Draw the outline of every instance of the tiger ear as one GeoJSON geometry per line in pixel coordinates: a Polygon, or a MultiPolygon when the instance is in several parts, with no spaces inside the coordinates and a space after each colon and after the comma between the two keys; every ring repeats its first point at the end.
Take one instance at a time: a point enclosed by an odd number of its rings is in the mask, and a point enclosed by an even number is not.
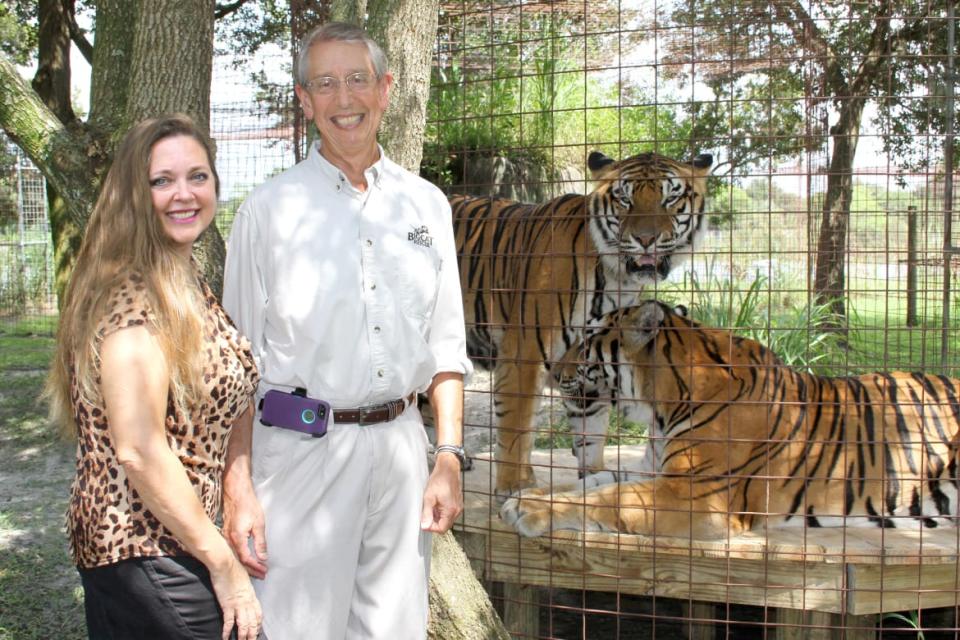
{"type": "Polygon", "coordinates": [[[605,174],[611,165],[616,161],[599,151],[594,151],[589,154],[587,162],[588,167],[591,172],[593,179],[599,179],[605,174]]]}
{"type": "Polygon", "coordinates": [[[675,314],[681,317],[689,318],[689,310],[685,305],[681,304],[677,304],[672,309],[675,314]]]}
{"type": "Polygon", "coordinates": [[[628,316],[628,322],[621,326],[621,331],[624,339],[624,343],[635,349],[643,348],[656,337],[665,318],[665,312],[658,301],[647,301],[639,306],[636,313],[628,316]]]}
{"type": "Polygon", "coordinates": [[[698,169],[704,170],[703,173],[711,167],[713,163],[713,156],[708,153],[703,153],[698,155],[689,163],[694,167],[698,169]]]}

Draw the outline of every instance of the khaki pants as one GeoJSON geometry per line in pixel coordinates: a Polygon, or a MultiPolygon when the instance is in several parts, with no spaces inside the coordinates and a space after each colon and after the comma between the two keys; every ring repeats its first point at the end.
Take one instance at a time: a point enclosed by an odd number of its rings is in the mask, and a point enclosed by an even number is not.
{"type": "Polygon", "coordinates": [[[264,427],[255,419],[253,449],[253,481],[265,515],[269,573],[264,581],[254,581],[263,609],[265,634],[276,640],[315,640],[370,639],[418,640],[426,637],[430,535],[421,531],[419,524],[423,493],[428,475],[426,455],[427,441],[418,409],[414,405],[392,422],[366,426],[333,424],[325,437],[317,438],[274,427],[264,427]]]}

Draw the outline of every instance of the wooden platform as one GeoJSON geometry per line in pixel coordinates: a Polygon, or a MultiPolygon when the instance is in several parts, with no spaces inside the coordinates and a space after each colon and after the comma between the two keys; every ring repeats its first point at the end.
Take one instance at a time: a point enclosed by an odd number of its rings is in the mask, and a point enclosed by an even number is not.
{"type": "MultiPolygon", "coordinates": [[[[490,499],[494,471],[489,459],[479,458],[465,475],[465,514],[455,529],[480,578],[506,584],[536,609],[536,598],[528,591],[532,586],[661,596],[685,600],[709,619],[710,603],[730,603],[769,607],[777,610],[775,637],[819,637],[870,638],[879,613],[960,605],[958,562],[960,555],[960,528],[913,531],[857,528],[774,530],[711,540],[698,540],[603,533],[557,532],[550,537],[523,539],[499,521],[496,502],[490,499]]],[[[576,480],[575,461],[569,451],[536,451],[533,458],[539,486],[576,480]]],[[[642,447],[607,448],[606,463],[611,468],[635,468],[642,456],[642,447]]],[[[518,621],[507,620],[508,624],[533,624],[534,613],[520,611],[518,621]]],[[[514,629],[526,637],[534,637],[528,629],[514,629]]]]}

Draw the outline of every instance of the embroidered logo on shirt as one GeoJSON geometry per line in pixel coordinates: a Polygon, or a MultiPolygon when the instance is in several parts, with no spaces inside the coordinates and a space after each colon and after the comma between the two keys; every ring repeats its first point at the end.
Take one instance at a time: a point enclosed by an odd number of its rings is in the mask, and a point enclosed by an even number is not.
{"type": "Polygon", "coordinates": [[[414,227],[413,231],[408,233],[408,240],[419,246],[428,247],[432,247],[433,238],[429,235],[429,231],[427,225],[423,225],[419,227],[414,227]]]}

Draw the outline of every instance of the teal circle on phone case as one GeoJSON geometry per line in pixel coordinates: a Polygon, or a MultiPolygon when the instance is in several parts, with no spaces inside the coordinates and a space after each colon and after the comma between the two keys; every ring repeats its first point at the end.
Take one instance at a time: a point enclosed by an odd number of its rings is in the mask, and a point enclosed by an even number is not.
{"type": "Polygon", "coordinates": [[[304,409],[301,414],[301,420],[306,424],[312,424],[316,419],[316,413],[311,409],[304,409]]]}

